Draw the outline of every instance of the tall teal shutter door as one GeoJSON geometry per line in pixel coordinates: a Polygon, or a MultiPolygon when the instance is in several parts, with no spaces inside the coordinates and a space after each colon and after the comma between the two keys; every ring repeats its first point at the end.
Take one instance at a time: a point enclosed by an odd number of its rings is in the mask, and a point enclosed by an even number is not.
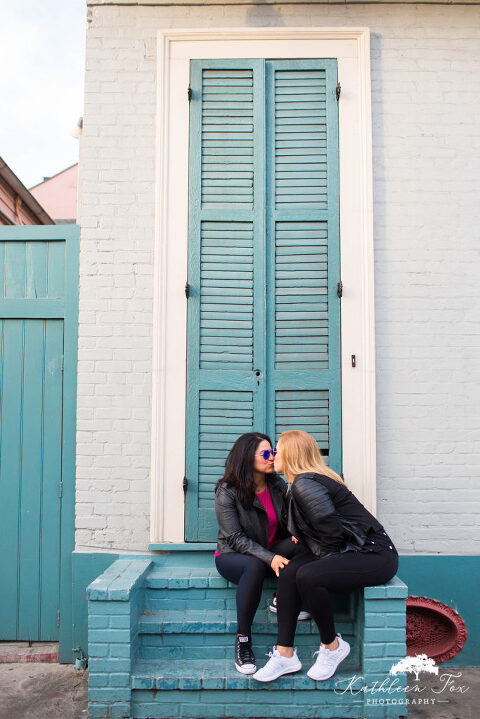
{"type": "Polygon", "coordinates": [[[268,431],[274,440],[284,428],[304,428],[314,435],[333,466],[340,470],[340,398],[339,301],[335,294],[339,277],[336,64],[334,60],[290,61],[237,60],[231,61],[191,61],[190,159],[188,352],[187,359],[187,458],[186,540],[194,541],[215,539],[214,486],[223,473],[226,455],[237,437],[248,430],[268,431]]]}
{"type": "Polygon", "coordinates": [[[271,129],[267,136],[267,162],[269,167],[267,239],[268,263],[268,393],[267,400],[269,433],[277,438],[282,431],[293,428],[305,430],[314,436],[330,466],[341,472],[340,307],[337,290],[340,278],[339,257],[338,114],[335,90],[337,83],[337,64],[335,60],[299,60],[267,62],[267,126],[271,129]]]}
{"type": "Polygon", "coordinates": [[[263,370],[257,378],[256,370],[263,367],[265,317],[259,273],[263,273],[262,249],[257,241],[264,233],[264,217],[260,210],[264,202],[263,183],[253,179],[263,177],[263,130],[264,126],[260,61],[198,61],[192,63],[191,76],[192,91],[190,151],[191,157],[189,225],[189,273],[190,294],[188,320],[187,399],[187,446],[186,469],[189,483],[186,510],[186,540],[210,540],[217,534],[214,510],[214,486],[223,473],[226,455],[239,434],[264,427],[264,401],[263,370]]]}

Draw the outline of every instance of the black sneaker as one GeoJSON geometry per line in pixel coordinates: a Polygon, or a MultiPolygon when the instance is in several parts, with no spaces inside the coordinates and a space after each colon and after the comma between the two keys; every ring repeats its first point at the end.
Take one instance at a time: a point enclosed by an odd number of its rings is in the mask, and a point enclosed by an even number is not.
{"type": "MultiPolygon", "coordinates": [[[[276,593],[274,593],[274,594],[271,601],[269,606],[269,610],[273,613],[277,614],[277,600],[276,593]]],[[[311,614],[305,610],[301,610],[298,616],[299,621],[312,619],[311,618],[311,614]]]]}
{"type": "Polygon", "coordinates": [[[249,636],[237,636],[235,646],[235,664],[236,668],[240,673],[247,674],[252,674],[256,672],[255,659],[251,644],[251,640],[249,636]]]}

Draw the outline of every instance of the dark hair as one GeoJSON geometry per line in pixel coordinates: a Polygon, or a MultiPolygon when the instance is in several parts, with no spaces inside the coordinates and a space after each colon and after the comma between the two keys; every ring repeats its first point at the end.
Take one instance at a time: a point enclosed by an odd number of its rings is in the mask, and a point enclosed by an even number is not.
{"type": "Polygon", "coordinates": [[[247,509],[251,507],[255,498],[254,471],[254,463],[256,450],[261,441],[267,440],[272,447],[271,439],[267,435],[254,432],[250,432],[242,435],[236,440],[227,457],[225,464],[225,472],[222,478],[218,482],[215,488],[215,493],[223,483],[235,487],[238,499],[243,506],[247,509]]]}

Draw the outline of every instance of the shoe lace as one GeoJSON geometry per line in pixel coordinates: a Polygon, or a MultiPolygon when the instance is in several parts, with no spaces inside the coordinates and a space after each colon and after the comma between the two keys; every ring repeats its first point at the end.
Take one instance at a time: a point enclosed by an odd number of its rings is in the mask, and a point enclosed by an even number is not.
{"type": "Polygon", "coordinates": [[[272,651],[266,653],[266,656],[269,657],[269,662],[268,660],[267,664],[274,665],[278,664],[281,660],[281,655],[276,651],[275,646],[272,651]]]}
{"type": "MultiPolygon", "coordinates": [[[[277,648],[273,647],[273,651],[269,652],[265,653],[267,654],[265,655],[269,657],[269,662],[266,663],[278,664],[276,663],[281,663],[284,658],[276,649],[277,648]]],[[[295,651],[296,653],[296,648],[295,651]]]]}
{"type": "Polygon", "coordinates": [[[324,662],[325,661],[329,663],[332,663],[334,660],[333,652],[332,652],[325,647],[321,646],[320,646],[319,650],[315,652],[314,653],[314,657],[318,655],[318,659],[317,660],[321,658],[324,662]]]}
{"type": "Polygon", "coordinates": [[[251,644],[251,642],[243,642],[238,644],[238,649],[239,657],[243,663],[254,663],[254,656],[251,644]]]}

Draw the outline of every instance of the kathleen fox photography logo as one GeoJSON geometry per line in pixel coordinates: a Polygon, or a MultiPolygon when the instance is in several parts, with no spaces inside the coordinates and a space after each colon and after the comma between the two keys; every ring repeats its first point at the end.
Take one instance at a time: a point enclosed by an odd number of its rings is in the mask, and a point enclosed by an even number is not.
{"type": "MultiPolygon", "coordinates": [[[[365,704],[394,705],[436,704],[448,702],[449,693],[464,694],[469,691],[470,687],[461,684],[462,672],[453,670],[440,673],[439,668],[434,661],[425,654],[421,654],[414,656],[408,656],[402,659],[391,667],[388,676],[382,681],[374,681],[371,685],[365,684],[363,676],[353,675],[342,688],[336,686],[334,690],[337,695],[342,695],[348,692],[353,696],[365,695],[365,704]],[[429,688],[419,683],[419,678],[422,673],[437,675],[439,684],[429,688]],[[415,674],[414,684],[406,684],[398,678],[397,674],[415,674]],[[420,696],[428,690],[433,696],[420,696]]],[[[346,680],[342,680],[343,685],[346,680]]]]}
{"type": "Polygon", "coordinates": [[[423,672],[438,675],[439,670],[433,659],[429,658],[426,654],[420,654],[413,657],[411,656],[407,656],[392,666],[388,673],[391,675],[396,675],[399,673],[414,673],[416,682],[419,678],[419,674],[423,672]]]}

